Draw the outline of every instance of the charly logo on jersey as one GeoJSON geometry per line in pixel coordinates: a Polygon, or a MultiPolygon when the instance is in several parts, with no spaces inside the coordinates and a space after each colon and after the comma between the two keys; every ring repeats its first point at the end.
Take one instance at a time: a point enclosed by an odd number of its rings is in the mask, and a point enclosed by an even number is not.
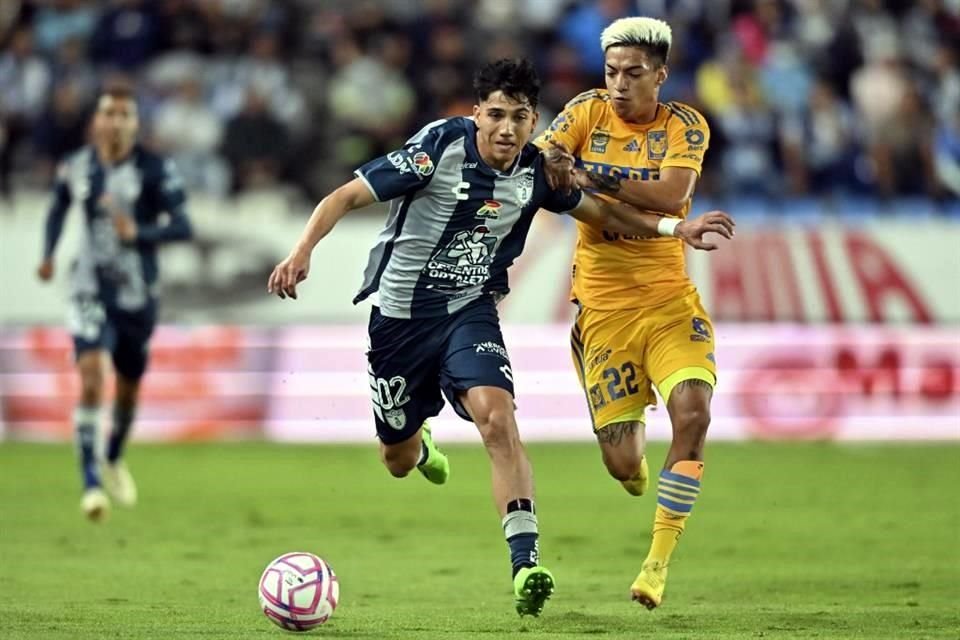
{"type": "Polygon", "coordinates": [[[665,130],[656,130],[647,132],[648,159],[653,160],[661,160],[666,157],[667,145],[667,136],[665,130]]]}
{"type": "Polygon", "coordinates": [[[457,232],[442,250],[437,252],[422,271],[434,282],[427,286],[431,289],[456,289],[483,284],[489,279],[490,265],[493,261],[497,238],[490,234],[490,229],[484,225],[477,225],[473,229],[457,232]]]}
{"type": "Polygon", "coordinates": [[[591,135],[591,141],[590,152],[602,154],[606,152],[607,147],[611,137],[609,132],[601,130],[595,130],[591,135]]]}
{"type": "Polygon", "coordinates": [[[535,177],[532,170],[529,170],[517,178],[516,183],[516,192],[517,198],[521,207],[526,206],[532,198],[535,182],[535,177]]]}
{"type": "Polygon", "coordinates": [[[502,207],[502,203],[496,200],[484,200],[484,204],[476,211],[476,217],[490,219],[499,219],[500,211],[502,207]]]}

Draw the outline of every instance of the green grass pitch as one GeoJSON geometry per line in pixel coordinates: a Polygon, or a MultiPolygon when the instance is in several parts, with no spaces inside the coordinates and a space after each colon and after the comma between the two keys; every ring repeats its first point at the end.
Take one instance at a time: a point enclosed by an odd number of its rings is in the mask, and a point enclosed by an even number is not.
{"type": "MultiPolygon", "coordinates": [[[[259,612],[256,595],[257,578],[268,561],[285,551],[308,550],[327,558],[341,579],[341,604],[330,622],[306,637],[388,639],[613,638],[959,638],[960,630],[960,445],[709,444],[704,489],[674,561],[664,605],[652,613],[630,603],[627,590],[646,551],[655,498],[630,498],[604,471],[594,444],[528,446],[537,477],[543,560],[555,573],[559,589],[540,619],[519,619],[513,610],[506,547],[490,496],[487,457],[479,447],[450,447],[453,474],[449,485],[435,488],[418,475],[397,482],[380,468],[374,447],[299,447],[256,443],[177,446],[133,445],[128,459],[140,485],[141,503],[134,511],[114,511],[108,522],[95,526],[82,519],[73,452],[67,446],[0,444],[0,638],[152,638],[278,638],[285,635],[259,612]]],[[[664,446],[652,445],[652,461],[662,461],[664,446]]]]}

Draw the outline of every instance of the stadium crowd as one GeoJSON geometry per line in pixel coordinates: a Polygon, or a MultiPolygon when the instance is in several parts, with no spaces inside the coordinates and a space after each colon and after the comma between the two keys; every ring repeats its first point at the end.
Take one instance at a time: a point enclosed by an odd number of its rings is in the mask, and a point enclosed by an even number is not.
{"type": "Polygon", "coordinates": [[[751,195],[763,198],[857,194],[951,200],[960,192],[960,0],[353,0],[31,0],[3,0],[0,17],[0,196],[10,199],[21,185],[46,186],[59,159],[83,143],[96,88],[118,80],[134,84],[140,104],[143,138],[156,149],[174,156],[192,190],[220,196],[270,186],[290,187],[314,201],[364,161],[398,146],[409,132],[439,117],[468,113],[473,103],[470,87],[472,71],[482,61],[507,56],[531,56],[540,71],[544,86],[540,126],[546,126],[566,101],[585,89],[604,86],[599,34],[610,21],[627,15],[649,15],[666,19],[675,31],[669,75],[660,99],[687,102],[708,115],[713,135],[700,193],[715,197],[751,195]]]}

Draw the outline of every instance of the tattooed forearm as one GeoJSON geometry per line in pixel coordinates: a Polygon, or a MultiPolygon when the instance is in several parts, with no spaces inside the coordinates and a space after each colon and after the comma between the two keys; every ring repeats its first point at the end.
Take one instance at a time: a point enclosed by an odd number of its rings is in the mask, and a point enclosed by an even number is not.
{"type": "Polygon", "coordinates": [[[637,432],[640,423],[636,422],[622,422],[608,425],[600,429],[596,432],[596,436],[599,443],[608,443],[614,445],[619,445],[628,435],[633,435],[637,432]]]}
{"type": "Polygon", "coordinates": [[[619,178],[614,176],[603,175],[591,172],[586,172],[586,175],[595,188],[602,193],[615,193],[619,191],[621,187],[619,178]]]}
{"type": "Polygon", "coordinates": [[[673,392],[682,392],[688,389],[693,389],[698,388],[703,389],[711,398],[713,391],[713,386],[709,383],[703,380],[697,379],[690,379],[679,382],[674,388],[673,392]]]}

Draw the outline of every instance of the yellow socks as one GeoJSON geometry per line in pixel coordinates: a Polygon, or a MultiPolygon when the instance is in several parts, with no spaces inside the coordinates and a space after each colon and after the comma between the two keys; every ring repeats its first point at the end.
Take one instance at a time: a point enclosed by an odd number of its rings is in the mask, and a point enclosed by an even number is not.
{"type": "Polygon", "coordinates": [[[699,493],[704,464],[701,461],[687,461],[676,462],[670,470],[662,470],[659,477],[658,490],[658,502],[653,529],[653,540],[645,563],[655,561],[663,565],[667,565],[681,535],[684,529],[686,520],[690,513],[699,493]]]}

